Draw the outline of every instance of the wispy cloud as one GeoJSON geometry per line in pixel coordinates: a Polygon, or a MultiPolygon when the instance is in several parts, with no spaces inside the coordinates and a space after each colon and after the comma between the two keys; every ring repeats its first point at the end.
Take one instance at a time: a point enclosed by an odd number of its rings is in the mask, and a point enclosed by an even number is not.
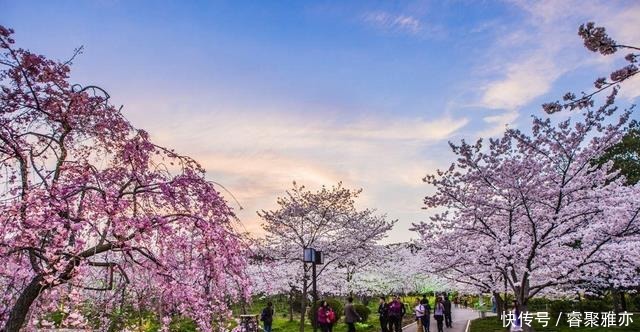
{"type": "Polygon", "coordinates": [[[483,119],[489,126],[489,127],[479,132],[478,135],[480,137],[493,137],[502,134],[507,127],[513,127],[512,125],[518,117],[518,111],[507,111],[502,113],[502,114],[484,117],[483,119]]]}
{"type": "MultiPolygon", "coordinates": [[[[576,33],[578,25],[593,19],[599,24],[614,28],[609,30],[614,37],[624,40],[633,34],[635,41],[639,38],[637,32],[640,27],[640,6],[622,9],[605,2],[557,1],[549,0],[532,2],[528,1],[513,0],[509,1],[527,15],[525,20],[510,23],[508,29],[500,29],[493,44],[485,55],[484,62],[476,73],[492,77],[483,81],[475,104],[488,109],[503,110],[503,114],[497,117],[483,117],[488,127],[479,131],[478,135],[500,134],[504,128],[505,122],[512,123],[517,121],[518,115],[523,108],[531,107],[533,102],[552,91],[557,81],[565,75],[579,69],[588,67],[592,69],[593,65],[606,60],[596,55],[592,55],[582,47],[582,43],[576,33]]],[[[631,81],[623,96],[631,98],[640,94],[640,89],[631,81]]],[[[582,85],[574,89],[584,89],[588,87],[589,81],[582,85]]],[[[560,97],[561,93],[549,98],[556,99],[560,97]]],[[[485,24],[477,29],[486,29],[485,24]]],[[[605,64],[610,69],[612,64],[605,64]]]]}
{"type": "Polygon", "coordinates": [[[376,12],[367,12],[362,17],[363,21],[377,28],[389,31],[396,31],[414,34],[420,33],[424,29],[422,22],[418,18],[408,15],[397,15],[382,11],[378,11],[376,12]]]}
{"type": "Polygon", "coordinates": [[[364,189],[363,198],[358,202],[364,207],[374,207],[389,213],[391,217],[403,219],[395,232],[394,242],[403,238],[411,222],[421,213],[421,199],[425,189],[421,179],[426,173],[447,165],[438,164],[433,154],[435,149],[445,153],[447,145],[441,143],[454,135],[470,121],[465,117],[455,117],[445,114],[433,119],[417,117],[371,115],[348,119],[324,114],[314,115],[283,111],[246,111],[239,109],[235,111],[169,110],[170,101],[163,104],[152,102],[142,105],[129,105],[126,109],[153,109],[157,125],[148,126],[153,139],[186,154],[196,156],[211,178],[225,185],[245,208],[237,213],[249,231],[260,233],[260,221],[256,214],[257,210],[275,208],[276,196],[281,196],[294,180],[313,188],[343,181],[347,186],[364,189]],[[427,148],[431,153],[424,153],[427,148]]]}

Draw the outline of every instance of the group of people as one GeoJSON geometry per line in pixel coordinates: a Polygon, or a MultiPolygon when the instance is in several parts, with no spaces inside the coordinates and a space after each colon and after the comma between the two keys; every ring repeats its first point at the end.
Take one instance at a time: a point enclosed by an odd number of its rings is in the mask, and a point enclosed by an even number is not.
{"type": "MultiPolygon", "coordinates": [[[[433,311],[433,316],[437,323],[437,332],[444,332],[443,327],[452,327],[451,309],[452,304],[447,295],[443,294],[436,297],[436,301],[432,310],[426,295],[421,298],[417,298],[413,309],[417,326],[417,332],[430,332],[430,318],[433,311]]],[[[389,303],[384,296],[380,297],[378,311],[381,329],[381,332],[402,332],[402,322],[407,312],[405,304],[401,301],[400,297],[396,295],[389,303]]],[[[336,314],[326,301],[322,302],[316,313],[316,321],[322,332],[332,332],[335,323],[337,319],[336,314]]],[[[344,307],[345,322],[348,328],[348,332],[356,332],[355,323],[361,321],[362,318],[355,309],[353,302],[353,298],[349,297],[344,307]]],[[[272,302],[268,302],[266,307],[262,310],[260,319],[263,323],[264,327],[264,332],[271,332],[274,312],[272,302]]]]}
{"type": "MultiPolygon", "coordinates": [[[[399,296],[395,296],[388,304],[385,297],[380,297],[380,303],[378,309],[380,324],[382,332],[402,332],[402,320],[406,313],[405,305],[401,301],[399,296]]],[[[451,308],[451,302],[445,294],[436,297],[436,301],[433,308],[433,316],[437,323],[438,332],[443,332],[444,325],[449,328],[452,327],[451,308]]],[[[414,309],[414,314],[417,326],[417,332],[430,332],[430,318],[432,313],[432,309],[426,296],[423,296],[422,299],[418,298],[415,303],[414,309]]]]}
{"type": "MultiPolygon", "coordinates": [[[[332,308],[328,305],[327,301],[323,301],[321,305],[317,310],[316,317],[317,323],[321,329],[322,332],[333,332],[333,326],[336,321],[336,317],[335,313],[332,308]]],[[[353,302],[353,298],[349,297],[345,306],[344,309],[345,322],[348,328],[348,332],[356,332],[355,325],[356,322],[362,321],[362,318],[355,309],[353,302]]]]}
{"type": "MultiPolygon", "coordinates": [[[[322,302],[316,313],[316,321],[322,332],[333,332],[333,327],[337,319],[336,313],[329,305],[326,300],[322,302]]],[[[363,320],[362,318],[355,309],[353,302],[353,298],[349,297],[344,308],[345,323],[348,325],[348,332],[355,332],[355,323],[363,320]]],[[[272,327],[274,312],[272,302],[268,302],[266,307],[261,311],[260,319],[263,323],[264,328],[264,332],[272,332],[272,327]]]]}

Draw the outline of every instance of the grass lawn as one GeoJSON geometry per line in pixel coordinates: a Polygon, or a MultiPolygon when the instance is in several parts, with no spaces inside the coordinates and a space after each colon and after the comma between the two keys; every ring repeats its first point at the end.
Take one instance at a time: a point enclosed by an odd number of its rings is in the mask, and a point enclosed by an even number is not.
{"type": "MultiPolygon", "coordinates": [[[[299,331],[299,320],[294,320],[290,322],[287,318],[276,317],[278,318],[275,318],[272,326],[273,332],[295,332],[299,331]]],[[[370,315],[369,319],[364,323],[356,323],[356,330],[359,332],[369,332],[378,331],[378,323],[377,316],[370,315]]],[[[333,330],[335,332],[347,332],[347,327],[342,318],[341,320],[334,325],[333,330]]],[[[305,331],[313,331],[313,328],[309,322],[305,322],[305,331]]],[[[319,327],[317,331],[320,331],[319,327]]]]}
{"type": "MultiPolygon", "coordinates": [[[[535,320],[532,325],[536,331],[545,332],[605,332],[609,331],[632,332],[636,332],[640,331],[640,315],[634,314],[631,319],[638,317],[628,327],[583,327],[553,326],[555,322],[549,322],[549,326],[545,327],[540,326],[535,320]]],[[[503,332],[508,331],[508,328],[502,328],[502,322],[499,318],[493,317],[488,317],[471,321],[470,332],[503,332]]]]}
{"type": "MultiPolygon", "coordinates": [[[[289,321],[287,307],[280,303],[276,304],[276,313],[272,327],[274,332],[299,332],[299,313],[294,313],[294,321],[289,321]]],[[[356,332],[376,332],[380,330],[379,324],[379,320],[377,312],[378,306],[378,302],[375,298],[370,301],[368,306],[371,312],[366,322],[356,323],[356,332]]],[[[403,326],[413,321],[413,305],[417,297],[403,297],[402,300],[406,305],[407,313],[403,322],[403,326]]],[[[247,312],[251,313],[258,314],[266,304],[266,300],[255,299],[247,312]]],[[[344,321],[344,316],[333,327],[333,332],[347,332],[347,326],[344,321]]],[[[305,316],[305,332],[312,332],[313,327],[305,316]]],[[[432,306],[435,300],[432,296],[429,299],[432,306]]]]}

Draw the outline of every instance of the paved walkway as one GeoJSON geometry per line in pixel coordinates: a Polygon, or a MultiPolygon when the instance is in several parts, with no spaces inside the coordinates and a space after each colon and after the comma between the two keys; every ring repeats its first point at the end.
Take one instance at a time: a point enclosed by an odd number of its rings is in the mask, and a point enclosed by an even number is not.
{"type": "MultiPolygon", "coordinates": [[[[443,327],[443,332],[464,332],[467,326],[467,322],[472,319],[479,318],[479,312],[470,309],[456,308],[452,308],[452,327],[450,328],[443,327]]],[[[413,324],[408,325],[403,328],[403,332],[423,332],[421,331],[417,331],[416,324],[412,323],[413,324]]],[[[430,332],[437,332],[437,324],[435,320],[431,314],[430,323],[430,332]]]]}

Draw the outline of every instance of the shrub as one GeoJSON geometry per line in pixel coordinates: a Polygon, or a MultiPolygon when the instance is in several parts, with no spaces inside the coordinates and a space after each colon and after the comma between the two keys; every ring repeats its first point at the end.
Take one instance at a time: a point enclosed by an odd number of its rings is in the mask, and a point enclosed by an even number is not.
{"type": "Polygon", "coordinates": [[[556,301],[552,301],[549,306],[549,313],[550,317],[554,317],[555,318],[559,317],[560,313],[564,313],[562,314],[565,315],[569,312],[573,311],[573,302],[566,300],[558,300],[556,301]]]}
{"type": "Polygon", "coordinates": [[[529,299],[527,306],[527,307],[530,312],[541,311],[546,311],[548,310],[547,305],[549,301],[547,299],[543,298],[534,298],[530,300],[529,299]]]}
{"type": "Polygon", "coordinates": [[[343,314],[344,310],[344,306],[342,302],[340,300],[336,299],[328,299],[326,300],[328,304],[334,311],[336,315],[336,321],[340,320],[343,314]]]}
{"type": "Polygon", "coordinates": [[[300,294],[295,294],[293,298],[289,301],[291,301],[289,305],[291,305],[292,309],[293,309],[294,313],[301,313],[302,303],[302,295],[300,294]]]}
{"type": "Polygon", "coordinates": [[[173,318],[170,324],[169,329],[171,332],[196,332],[197,330],[197,326],[195,322],[191,319],[187,317],[184,317],[178,316],[173,318]]]}
{"type": "Polygon", "coordinates": [[[629,307],[630,311],[640,311],[640,294],[635,294],[631,296],[630,295],[630,300],[628,303],[632,305],[630,306],[629,307]]]}
{"type": "Polygon", "coordinates": [[[355,310],[362,319],[363,322],[367,321],[371,311],[368,307],[362,304],[354,304],[354,308],[355,310]]]}
{"type": "Polygon", "coordinates": [[[579,302],[579,311],[584,312],[606,312],[612,309],[612,305],[607,301],[603,299],[585,299],[579,302]]]}

